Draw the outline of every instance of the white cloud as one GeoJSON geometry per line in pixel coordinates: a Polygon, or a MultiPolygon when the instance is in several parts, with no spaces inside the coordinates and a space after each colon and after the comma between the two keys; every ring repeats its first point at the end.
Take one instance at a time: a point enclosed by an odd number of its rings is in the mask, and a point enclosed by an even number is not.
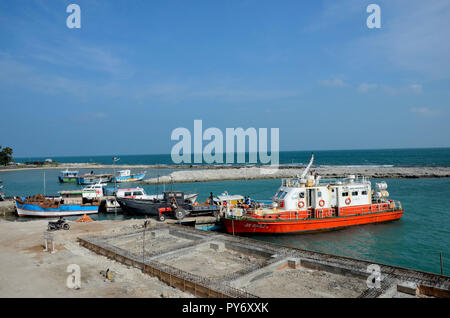
{"type": "Polygon", "coordinates": [[[410,109],[411,112],[420,116],[427,117],[433,117],[438,115],[441,113],[440,110],[427,107],[414,107],[410,109]]]}
{"type": "Polygon", "coordinates": [[[409,89],[413,92],[417,94],[421,94],[423,91],[422,85],[418,84],[413,84],[409,86],[409,89]]]}
{"type": "Polygon", "coordinates": [[[423,88],[421,84],[413,84],[409,85],[400,87],[394,87],[386,85],[383,86],[382,89],[384,92],[390,95],[407,94],[414,94],[419,95],[423,93],[423,88]]]}
{"type": "Polygon", "coordinates": [[[341,79],[335,78],[336,79],[328,80],[323,80],[319,82],[320,85],[330,87],[337,87],[341,88],[349,86],[345,81],[341,79]]]}
{"type": "Polygon", "coordinates": [[[370,90],[375,89],[377,88],[377,84],[365,83],[361,83],[358,87],[358,91],[362,93],[366,93],[370,90]]]}
{"type": "Polygon", "coordinates": [[[403,1],[388,2],[380,4],[382,11],[382,28],[368,33],[351,44],[348,49],[348,56],[363,56],[366,61],[375,61],[383,63],[394,71],[403,71],[409,74],[418,75],[423,79],[438,80],[450,77],[450,39],[448,30],[450,30],[450,1],[446,0],[423,1],[419,0],[403,1]]]}

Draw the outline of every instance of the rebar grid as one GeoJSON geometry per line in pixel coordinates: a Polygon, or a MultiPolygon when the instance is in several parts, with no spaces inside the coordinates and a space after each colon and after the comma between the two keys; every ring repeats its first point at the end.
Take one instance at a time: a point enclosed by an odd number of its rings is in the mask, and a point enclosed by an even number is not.
{"type": "MultiPolygon", "coordinates": [[[[256,297],[256,296],[228,285],[227,280],[232,280],[269,265],[285,257],[296,257],[302,259],[315,261],[320,264],[348,270],[359,276],[368,276],[371,274],[365,270],[369,264],[378,264],[384,278],[381,282],[381,288],[377,291],[366,290],[358,297],[376,297],[387,290],[396,280],[407,281],[438,287],[446,290],[450,290],[450,277],[442,275],[382,264],[335,255],[312,251],[299,248],[283,246],[268,242],[242,237],[233,236],[226,234],[204,231],[180,225],[161,225],[153,226],[150,230],[155,231],[168,228],[203,237],[196,242],[188,243],[184,246],[176,246],[172,249],[159,252],[146,258],[144,262],[146,266],[197,284],[231,297],[256,297]],[[247,249],[253,249],[273,254],[275,256],[260,264],[256,264],[236,272],[226,275],[220,279],[212,279],[199,276],[160,262],[150,258],[182,248],[189,248],[209,241],[221,241],[232,247],[238,245],[243,246],[247,249]]],[[[114,235],[102,238],[98,237],[89,238],[84,240],[126,258],[131,259],[142,266],[142,255],[137,255],[109,244],[109,239],[141,234],[143,229],[130,233],[114,235]]]]}

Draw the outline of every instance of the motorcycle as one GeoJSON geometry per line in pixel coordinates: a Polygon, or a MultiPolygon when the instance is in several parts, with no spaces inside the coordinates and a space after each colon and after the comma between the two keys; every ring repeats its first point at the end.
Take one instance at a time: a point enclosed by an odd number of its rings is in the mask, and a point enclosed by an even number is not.
{"type": "Polygon", "coordinates": [[[70,229],[70,225],[62,218],[57,221],[53,222],[50,221],[48,224],[48,231],[54,231],[64,229],[64,230],[68,230],[70,229]]]}

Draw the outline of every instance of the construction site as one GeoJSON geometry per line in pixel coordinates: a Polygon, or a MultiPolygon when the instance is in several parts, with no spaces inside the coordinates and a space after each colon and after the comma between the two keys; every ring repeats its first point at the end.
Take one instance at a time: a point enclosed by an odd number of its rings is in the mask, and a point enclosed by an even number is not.
{"type": "Polygon", "coordinates": [[[450,277],[355,259],[288,247],[218,232],[201,230],[188,226],[158,222],[154,220],[107,220],[84,223],[69,221],[70,230],[47,231],[47,220],[39,220],[28,222],[0,219],[0,268],[0,297],[114,297],[187,298],[191,297],[238,298],[403,298],[450,297],[450,277]],[[81,278],[79,288],[69,288],[66,283],[71,272],[68,266],[79,265],[81,278]],[[378,276],[372,271],[374,266],[379,270],[378,276]]]}
{"type": "Polygon", "coordinates": [[[79,237],[80,245],[94,252],[126,265],[141,269],[143,273],[156,277],[161,281],[172,287],[197,297],[233,297],[244,298],[273,297],[311,297],[316,298],[327,297],[364,298],[387,297],[450,297],[450,277],[380,264],[374,264],[364,261],[287,247],[221,233],[199,230],[181,225],[151,224],[148,228],[117,235],[97,237],[79,237]],[[380,275],[376,276],[369,269],[375,265],[379,265],[380,275]]]}

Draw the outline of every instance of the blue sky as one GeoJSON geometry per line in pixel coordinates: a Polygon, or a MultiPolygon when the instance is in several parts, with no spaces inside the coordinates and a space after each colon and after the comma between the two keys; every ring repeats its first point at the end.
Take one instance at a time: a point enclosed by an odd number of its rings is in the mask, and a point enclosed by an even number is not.
{"type": "Polygon", "coordinates": [[[450,32],[450,2],[446,0],[426,1],[263,1],[259,0],[183,1],[93,1],[9,1],[2,0],[0,7],[0,145],[14,148],[16,156],[44,156],[169,153],[175,142],[170,140],[171,131],[177,127],[193,128],[193,119],[202,119],[204,127],[280,128],[280,150],[397,148],[450,146],[450,32]],[[375,2],[381,7],[382,29],[367,29],[366,6],[375,2]],[[81,29],[68,29],[66,8],[71,2],[81,6],[81,29]]]}

